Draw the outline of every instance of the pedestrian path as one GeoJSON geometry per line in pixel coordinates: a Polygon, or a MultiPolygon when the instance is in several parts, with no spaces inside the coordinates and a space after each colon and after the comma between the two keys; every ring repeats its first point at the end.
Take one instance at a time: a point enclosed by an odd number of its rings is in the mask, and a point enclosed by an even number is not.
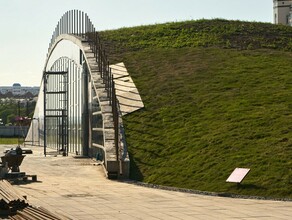
{"type": "Polygon", "coordinates": [[[38,182],[32,182],[16,186],[28,199],[30,203],[37,206],[41,206],[53,212],[62,214],[74,219],[90,220],[97,219],[151,219],[155,220],[164,219],[181,219],[185,220],[190,219],[206,220],[211,219],[237,219],[246,220],[291,219],[292,213],[292,202],[269,201],[261,200],[238,199],[199,195],[149,188],[121,182],[106,179],[104,173],[103,168],[90,159],[56,156],[58,157],[51,156],[43,157],[42,148],[36,147],[31,147],[34,153],[26,156],[20,169],[28,174],[37,174],[38,182]]]}

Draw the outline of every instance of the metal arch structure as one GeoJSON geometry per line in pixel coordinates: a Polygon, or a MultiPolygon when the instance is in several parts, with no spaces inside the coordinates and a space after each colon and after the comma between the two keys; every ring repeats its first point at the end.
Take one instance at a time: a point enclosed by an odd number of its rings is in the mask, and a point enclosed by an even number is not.
{"type": "Polygon", "coordinates": [[[62,150],[64,155],[70,153],[74,153],[79,155],[92,157],[102,161],[106,169],[109,178],[123,177],[127,178],[129,174],[129,159],[125,139],[122,120],[116,93],[113,77],[106,54],[101,44],[100,38],[87,14],[77,10],[73,10],[65,13],[57,24],[51,39],[45,64],[39,96],[35,111],[32,122],[27,136],[26,141],[39,139],[39,145],[44,146],[44,154],[47,155],[47,148],[52,148],[58,151],[62,150]]]}

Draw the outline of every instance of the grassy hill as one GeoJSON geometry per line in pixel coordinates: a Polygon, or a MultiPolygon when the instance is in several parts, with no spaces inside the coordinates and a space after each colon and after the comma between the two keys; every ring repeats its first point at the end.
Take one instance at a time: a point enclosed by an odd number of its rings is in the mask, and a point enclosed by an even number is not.
{"type": "Polygon", "coordinates": [[[102,39],[112,63],[124,61],[141,94],[145,108],[125,117],[126,134],[131,160],[131,178],[137,180],[149,183],[199,190],[281,198],[292,198],[292,52],[292,28],[286,26],[215,19],[161,24],[106,31],[99,33],[102,39]],[[240,186],[224,182],[235,167],[249,167],[251,171],[240,186]]]}

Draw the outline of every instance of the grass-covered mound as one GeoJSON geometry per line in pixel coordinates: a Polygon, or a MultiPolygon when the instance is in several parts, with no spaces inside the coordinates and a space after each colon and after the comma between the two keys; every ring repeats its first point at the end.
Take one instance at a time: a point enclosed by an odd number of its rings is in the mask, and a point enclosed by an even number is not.
{"type": "Polygon", "coordinates": [[[201,20],[127,28],[100,33],[112,62],[123,61],[134,79],[144,102],[145,108],[125,117],[126,135],[131,161],[131,179],[157,184],[200,190],[272,197],[292,198],[292,52],[292,28],[262,23],[254,23],[220,20],[201,20]],[[235,167],[248,167],[252,170],[240,186],[224,182],[235,167]]]}

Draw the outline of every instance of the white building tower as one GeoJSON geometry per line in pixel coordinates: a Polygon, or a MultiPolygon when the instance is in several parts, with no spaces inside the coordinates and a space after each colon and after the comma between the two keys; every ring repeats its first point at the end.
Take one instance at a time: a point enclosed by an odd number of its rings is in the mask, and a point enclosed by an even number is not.
{"type": "Polygon", "coordinates": [[[292,0],[273,0],[274,4],[274,23],[277,24],[292,25],[292,20],[291,22],[292,14],[292,0]]]}

